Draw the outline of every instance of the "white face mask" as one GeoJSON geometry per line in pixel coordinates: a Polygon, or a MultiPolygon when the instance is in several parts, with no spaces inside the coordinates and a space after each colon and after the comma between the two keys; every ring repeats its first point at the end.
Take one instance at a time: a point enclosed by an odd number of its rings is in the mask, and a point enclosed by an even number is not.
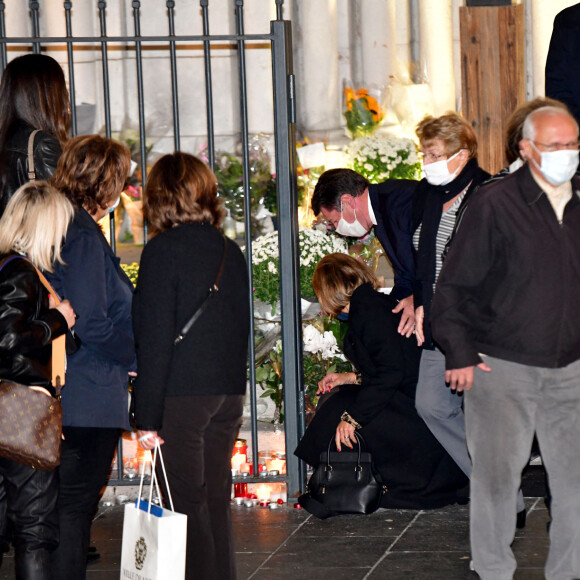
{"type": "Polygon", "coordinates": [[[108,207],[107,212],[108,213],[110,214],[111,213],[117,208],[120,202],[120,196],[113,205],[108,207]]]}
{"type": "Polygon", "coordinates": [[[447,159],[442,160],[425,165],[423,165],[423,170],[425,177],[430,184],[436,186],[445,185],[451,182],[457,176],[457,170],[453,173],[450,172],[448,166],[448,162],[454,159],[462,150],[460,150],[447,159]]]}
{"type": "Polygon", "coordinates": [[[341,205],[341,217],[335,229],[335,230],[339,235],[357,238],[364,236],[368,231],[356,218],[356,210],[354,210],[355,218],[354,222],[350,223],[346,221],[343,217],[342,202],[341,205]]]}
{"type": "Polygon", "coordinates": [[[549,152],[541,152],[531,143],[534,149],[540,153],[541,157],[541,163],[540,167],[532,157],[532,161],[548,182],[556,186],[561,185],[571,179],[578,169],[579,159],[579,151],[565,149],[549,152]]]}

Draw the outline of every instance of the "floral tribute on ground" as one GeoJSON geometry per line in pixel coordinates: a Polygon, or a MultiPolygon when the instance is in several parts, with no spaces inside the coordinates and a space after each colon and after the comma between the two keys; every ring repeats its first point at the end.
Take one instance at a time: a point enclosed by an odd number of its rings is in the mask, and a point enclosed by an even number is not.
{"type": "Polygon", "coordinates": [[[409,139],[386,133],[362,137],[353,140],[345,148],[349,167],[365,177],[372,183],[380,183],[388,179],[420,179],[421,165],[418,157],[415,143],[409,139]]]}
{"type": "MultiPolygon", "coordinates": [[[[254,297],[261,302],[275,306],[280,297],[280,274],[278,236],[278,232],[273,232],[257,238],[252,244],[252,263],[254,290],[254,297]]],[[[312,278],[317,263],[326,255],[332,253],[349,253],[346,241],[338,236],[324,231],[302,227],[299,232],[301,296],[306,299],[313,299],[312,278]]]]}

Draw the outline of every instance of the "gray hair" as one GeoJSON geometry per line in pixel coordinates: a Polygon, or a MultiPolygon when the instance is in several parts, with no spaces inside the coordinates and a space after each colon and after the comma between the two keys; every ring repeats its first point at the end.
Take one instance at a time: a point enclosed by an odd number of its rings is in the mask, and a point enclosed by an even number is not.
{"type": "Polygon", "coordinates": [[[578,124],[572,115],[566,110],[560,107],[552,106],[544,106],[532,111],[525,119],[522,130],[522,138],[527,140],[534,141],[536,134],[535,118],[541,115],[546,115],[550,117],[554,117],[563,115],[572,120],[578,132],[578,124]]]}

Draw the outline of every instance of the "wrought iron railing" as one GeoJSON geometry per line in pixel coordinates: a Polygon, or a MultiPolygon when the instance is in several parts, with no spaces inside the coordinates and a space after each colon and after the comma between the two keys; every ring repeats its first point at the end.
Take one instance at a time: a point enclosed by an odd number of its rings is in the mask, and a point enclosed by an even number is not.
{"type": "MultiPolygon", "coordinates": [[[[262,34],[245,34],[244,29],[244,0],[232,0],[235,11],[235,34],[210,34],[209,0],[199,1],[203,33],[199,35],[175,34],[176,7],[180,4],[179,0],[165,0],[168,33],[164,35],[141,35],[142,6],[139,0],[131,0],[133,35],[108,36],[107,1],[99,0],[93,5],[98,14],[98,34],[91,36],[75,36],[72,17],[74,8],[86,10],[86,0],[63,1],[62,10],[66,36],[41,35],[43,11],[57,11],[56,4],[29,0],[28,7],[30,36],[11,36],[6,24],[8,11],[15,3],[0,0],[0,65],[3,71],[9,60],[10,51],[28,50],[34,52],[66,50],[72,117],[71,124],[72,134],[77,135],[75,57],[79,51],[89,49],[100,55],[104,128],[106,136],[112,136],[110,51],[116,49],[133,50],[135,55],[140,152],[142,169],[146,167],[146,131],[145,114],[147,103],[144,89],[143,50],[154,44],[156,50],[166,45],[171,78],[173,145],[176,150],[181,148],[181,129],[178,87],[179,83],[178,67],[180,43],[201,45],[203,51],[208,153],[209,163],[213,169],[215,161],[215,118],[212,70],[212,44],[218,42],[232,43],[236,50],[240,111],[240,122],[245,210],[245,243],[247,251],[250,295],[253,287],[251,260],[250,184],[248,110],[248,78],[246,74],[246,42],[269,43],[271,50],[273,97],[273,108],[281,282],[282,330],[285,397],[285,423],[287,475],[282,477],[243,479],[244,482],[287,481],[288,496],[293,497],[303,489],[305,480],[304,466],[292,453],[304,429],[301,326],[296,173],[295,162],[295,119],[294,78],[292,64],[291,23],[283,18],[284,0],[275,0],[277,18],[270,23],[270,31],[262,34]]],[[[258,474],[258,446],[256,378],[253,364],[249,364],[253,473],[258,474]]],[[[111,482],[117,485],[132,482],[123,477],[122,462],[118,461],[118,472],[111,482]]],[[[255,348],[253,338],[250,342],[249,361],[255,360],[255,348]]],[[[111,213],[111,232],[115,231],[114,217],[111,213]]],[[[142,171],[143,187],[146,179],[146,171],[142,171]]],[[[110,241],[115,250],[115,239],[113,234],[110,241]]],[[[254,306],[251,300],[250,308],[253,317],[254,306]]]]}

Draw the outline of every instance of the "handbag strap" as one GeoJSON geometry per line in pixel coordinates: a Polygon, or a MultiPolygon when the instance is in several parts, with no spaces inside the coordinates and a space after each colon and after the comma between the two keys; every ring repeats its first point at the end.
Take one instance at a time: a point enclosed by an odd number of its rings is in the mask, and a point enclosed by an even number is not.
{"type": "Polygon", "coordinates": [[[330,510],[320,502],[312,497],[310,493],[302,494],[298,499],[298,504],[305,509],[310,513],[320,519],[326,519],[335,516],[340,514],[331,510],[330,510]]]}
{"type": "MultiPolygon", "coordinates": [[[[366,449],[366,444],[362,435],[355,431],[355,437],[357,440],[358,453],[357,458],[357,467],[360,472],[361,466],[361,459],[362,445],[365,444],[366,449]]],[[[331,470],[333,468],[330,464],[330,453],[332,444],[335,440],[334,434],[330,439],[327,451],[327,469],[331,470]]]]}
{"type": "Polygon", "coordinates": [[[28,175],[29,181],[36,181],[36,176],[34,160],[33,151],[34,153],[34,140],[37,133],[41,131],[38,130],[33,130],[29,136],[28,145],[28,175]]]}
{"type": "Polygon", "coordinates": [[[174,346],[180,343],[196,321],[203,313],[209,304],[209,300],[220,290],[218,285],[224,268],[227,251],[227,238],[223,235],[224,246],[221,260],[214,284],[209,288],[208,293],[202,303],[193,315],[183,327],[174,341],[174,346]]]}
{"type": "MultiPolygon", "coordinates": [[[[52,340],[52,384],[55,390],[56,397],[60,397],[60,391],[65,383],[66,357],[66,336],[64,334],[52,340]]],[[[15,255],[3,259],[0,263],[0,270],[8,263],[16,259],[22,259],[30,263],[35,269],[42,284],[53,298],[56,305],[61,304],[61,299],[44,275],[37,267],[34,263],[24,256],[19,255],[15,255]]]]}

